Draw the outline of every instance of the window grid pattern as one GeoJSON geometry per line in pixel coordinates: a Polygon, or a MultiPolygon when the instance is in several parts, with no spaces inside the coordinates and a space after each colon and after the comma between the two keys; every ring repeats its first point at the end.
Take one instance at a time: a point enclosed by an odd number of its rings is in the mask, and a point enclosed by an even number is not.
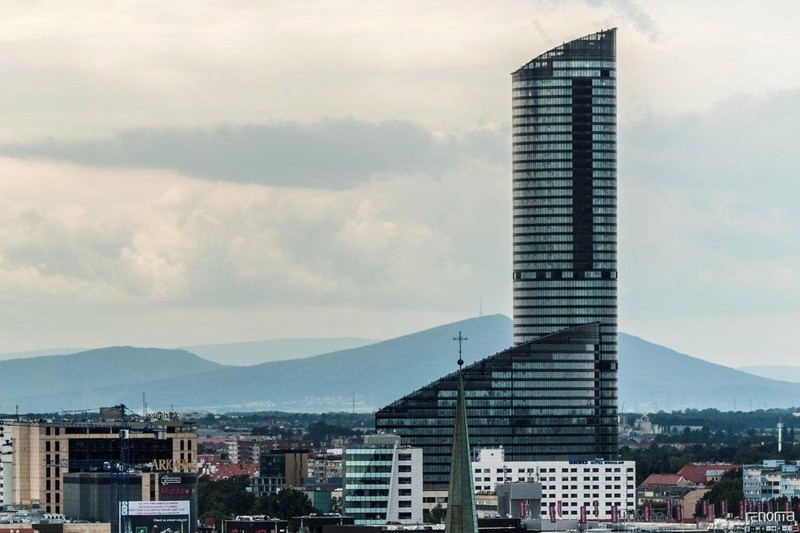
{"type": "Polygon", "coordinates": [[[617,334],[616,75],[615,30],[606,30],[566,43],[535,58],[512,75],[513,159],[513,272],[514,342],[518,344],[576,325],[596,322],[600,324],[600,360],[609,365],[608,376],[600,385],[615,393],[599,395],[616,401],[617,334]]]}
{"type": "MultiPolygon", "coordinates": [[[[474,448],[503,447],[509,460],[545,460],[590,459],[615,456],[617,449],[617,432],[616,365],[600,360],[600,327],[596,323],[579,326],[515,346],[464,368],[463,372],[470,445],[474,448]]],[[[376,412],[376,429],[400,435],[406,445],[423,448],[425,488],[447,488],[457,388],[457,373],[452,373],[376,412]]]]}

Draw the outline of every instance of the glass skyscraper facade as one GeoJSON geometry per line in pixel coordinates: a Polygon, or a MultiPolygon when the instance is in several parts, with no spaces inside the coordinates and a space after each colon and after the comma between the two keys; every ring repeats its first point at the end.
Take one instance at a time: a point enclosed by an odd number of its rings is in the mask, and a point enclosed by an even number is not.
{"type": "Polygon", "coordinates": [[[574,325],[596,322],[600,324],[600,352],[598,364],[601,375],[601,388],[608,407],[616,407],[617,371],[616,72],[616,30],[612,29],[588,35],[557,47],[535,58],[512,74],[513,130],[513,276],[514,342],[521,343],[574,325]]]}
{"type": "MultiPolygon", "coordinates": [[[[513,270],[514,346],[463,369],[470,443],[475,448],[502,447],[509,461],[558,460],[612,458],[618,453],[617,396],[616,138],[615,29],[592,34],[564,44],[537,57],[513,73],[513,270]]],[[[431,488],[447,488],[457,377],[455,372],[385,407],[376,413],[376,428],[401,435],[405,443],[424,448],[425,484],[431,488]]]]}
{"type": "Polygon", "coordinates": [[[516,344],[578,324],[596,321],[601,323],[601,351],[607,361],[616,361],[617,316],[616,201],[616,143],[615,30],[607,30],[564,44],[534,59],[513,74],[513,259],[514,339],[516,344]]]}
{"type": "MultiPolygon", "coordinates": [[[[601,373],[598,367],[600,332],[597,322],[569,329],[512,347],[464,368],[463,375],[470,443],[473,449],[503,447],[507,461],[586,459],[615,456],[617,452],[616,410],[601,393],[601,373]]],[[[400,435],[404,443],[423,450],[425,487],[446,489],[448,485],[455,409],[458,385],[458,373],[452,373],[376,412],[377,430],[400,435]]]]}

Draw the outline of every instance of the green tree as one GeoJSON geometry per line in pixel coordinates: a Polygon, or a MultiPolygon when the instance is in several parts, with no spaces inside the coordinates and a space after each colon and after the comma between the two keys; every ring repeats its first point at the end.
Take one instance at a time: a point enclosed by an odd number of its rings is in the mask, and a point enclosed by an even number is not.
{"type": "Polygon", "coordinates": [[[256,501],[252,508],[252,514],[263,514],[275,518],[286,520],[299,516],[305,516],[319,511],[313,507],[312,503],[306,494],[301,491],[291,488],[285,488],[276,493],[263,496],[256,501]]]}
{"type": "Polygon", "coordinates": [[[341,497],[331,497],[330,509],[332,513],[343,514],[343,502],[341,497]]]}
{"type": "Polygon", "coordinates": [[[441,524],[444,520],[446,516],[446,509],[443,509],[441,505],[437,503],[436,506],[429,510],[425,509],[423,512],[423,522],[427,523],[436,524],[441,524]]]}
{"type": "Polygon", "coordinates": [[[348,437],[354,435],[356,432],[351,429],[335,425],[330,425],[324,420],[319,420],[308,427],[307,433],[308,437],[317,445],[328,442],[332,439],[338,437],[348,437]]]}
{"type": "Polygon", "coordinates": [[[713,504],[718,504],[719,502],[726,501],[728,506],[728,512],[733,514],[737,512],[739,502],[744,499],[743,488],[742,469],[727,471],[720,480],[711,486],[711,488],[697,504],[696,513],[698,515],[702,500],[705,500],[713,504]]]}
{"type": "Polygon", "coordinates": [[[247,514],[253,506],[255,499],[254,495],[248,491],[250,480],[246,475],[227,479],[211,481],[201,477],[198,483],[198,516],[215,516],[218,520],[222,517],[227,518],[238,515],[247,514]]]}

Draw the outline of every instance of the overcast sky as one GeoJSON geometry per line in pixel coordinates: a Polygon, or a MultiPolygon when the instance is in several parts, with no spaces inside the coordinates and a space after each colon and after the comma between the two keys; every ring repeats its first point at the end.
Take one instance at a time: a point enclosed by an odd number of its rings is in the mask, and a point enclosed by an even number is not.
{"type": "Polygon", "coordinates": [[[479,314],[481,300],[484,313],[511,313],[510,73],[548,48],[601,29],[618,26],[620,330],[731,367],[751,363],[794,363],[800,351],[795,335],[800,318],[800,77],[797,2],[675,1],[373,1],[75,2],[19,0],[0,5],[0,353],[63,346],[92,347],[108,345],[171,346],[293,337],[351,336],[383,339],[479,314]]]}

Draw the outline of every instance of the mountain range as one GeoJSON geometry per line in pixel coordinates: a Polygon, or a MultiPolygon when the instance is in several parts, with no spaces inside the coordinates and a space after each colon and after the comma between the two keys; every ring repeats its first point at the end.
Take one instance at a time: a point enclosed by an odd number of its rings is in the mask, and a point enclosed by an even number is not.
{"type": "MultiPolygon", "coordinates": [[[[458,347],[452,338],[460,332],[469,339],[463,344],[463,357],[467,365],[511,346],[512,321],[502,314],[473,318],[384,341],[358,345],[366,339],[342,339],[340,345],[355,344],[351,347],[303,358],[303,351],[316,344],[304,339],[295,350],[288,341],[283,341],[283,354],[294,353],[296,357],[273,362],[267,352],[262,356],[267,362],[245,366],[219,364],[223,354],[235,354],[238,345],[213,345],[215,362],[186,350],[122,347],[103,348],[73,354],[0,361],[0,412],[46,412],[96,409],[101,406],[123,403],[135,409],[142,404],[143,393],[151,411],[164,409],[226,411],[271,410],[315,412],[375,410],[454,370],[458,347]]],[[[723,410],[793,406],[800,397],[800,384],[768,379],[686,355],[621,332],[619,339],[619,409],[631,412],[714,407],[723,410]]],[[[259,348],[252,343],[240,343],[250,352],[236,362],[255,357],[259,348]]],[[[331,346],[329,339],[316,342],[317,347],[331,346]]]]}
{"type": "Polygon", "coordinates": [[[800,367],[787,365],[751,365],[747,366],[739,367],[739,370],[755,375],[771,379],[800,383],[800,367]]]}
{"type": "Polygon", "coordinates": [[[248,366],[268,362],[302,358],[313,356],[320,354],[360,347],[378,342],[373,339],[339,337],[341,338],[299,338],[206,345],[190,346],[181,348],[205,359],[222,364],[237,366],[248,366]]]}

